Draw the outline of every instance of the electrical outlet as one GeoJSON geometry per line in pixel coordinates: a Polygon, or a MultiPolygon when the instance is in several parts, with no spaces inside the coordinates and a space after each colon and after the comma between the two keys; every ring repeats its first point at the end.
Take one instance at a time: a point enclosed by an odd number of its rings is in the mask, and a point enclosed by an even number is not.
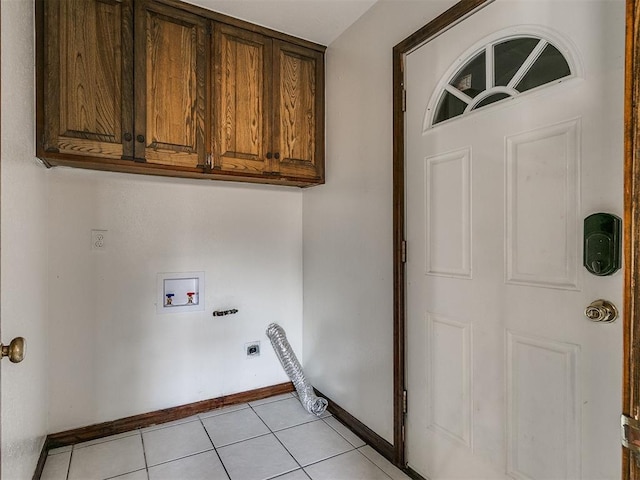
{"type": "Polygon", "coordinates": [[[260,356],[260,341],[253,341],[255,342],[250,342],[245,344],[245,349],[247,358],[251,358],[260,356]]]}
{"type": "Polygon", "coordinates": [[[102,251],[106,250],[106,236],[107,230],[91,230],[91,249],[93,250],[102,251]]]}

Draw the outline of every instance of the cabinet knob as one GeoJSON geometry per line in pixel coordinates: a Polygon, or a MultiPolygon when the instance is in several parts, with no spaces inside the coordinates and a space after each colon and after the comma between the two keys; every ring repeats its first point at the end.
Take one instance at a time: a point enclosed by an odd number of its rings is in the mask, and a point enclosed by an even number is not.
{"type": "Polygon", "coordinates": [[[277,160],[281,159],[280,158],[280,156],[279,152],[277,152],[274,154],[274,158],[277,160]]]}
{"type": "Polygon", "coordinates": [[[127,132],[124,135],[124,140],[128,142],[132,140],[132,136],[131,133],[127,132]]]}
{"type": "Polygon", "coordinates": [[[137,137],[136,138],[139,143],[144,143],[145,139],[144,135],[137,135],[137,137]]]}
{"type": "Polygon", "coordinates": [[[271,152],[267,152],[266,157],[267,159],[271,159],[272,158],[272,154],[271,152]]]}

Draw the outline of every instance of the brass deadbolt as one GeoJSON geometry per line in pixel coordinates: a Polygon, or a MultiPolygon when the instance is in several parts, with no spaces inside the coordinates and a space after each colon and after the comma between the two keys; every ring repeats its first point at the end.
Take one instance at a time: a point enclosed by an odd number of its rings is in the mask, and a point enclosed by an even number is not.
{"type": "Polygon", "coordinates": [[[16,337],[11,341],[9,345],[0,344],[1,358],[8,357],[12,363],[19,363],[24,359],[26,346],[26,340],[22,337],[16,337]]]}

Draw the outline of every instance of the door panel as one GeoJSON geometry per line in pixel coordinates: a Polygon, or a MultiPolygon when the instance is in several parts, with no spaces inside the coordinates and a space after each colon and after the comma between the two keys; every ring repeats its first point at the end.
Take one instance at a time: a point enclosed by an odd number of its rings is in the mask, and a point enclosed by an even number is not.
{"type": "Polygon", "coordinates": [[[609,277],[595,277],[582,268],[582,219],[599,210],[622,216],[622,121],[624,2],[496,1],[408,55],[404,74],[407,92],[406,131],[407,344],[407,461],[412,468],[428,478],[619,478],[619,417],[621,382],[621,321],[608,325],[589,322],[582,312],[596,298],[606,298],[621,308],[622,272],[609,277]],[[430,98],[442,85],[441,80],[466,61],[464,54],[502,35],[509,38],[528,32],[552,39],[575,68],[577,75],[430,127],[430,98]]]}

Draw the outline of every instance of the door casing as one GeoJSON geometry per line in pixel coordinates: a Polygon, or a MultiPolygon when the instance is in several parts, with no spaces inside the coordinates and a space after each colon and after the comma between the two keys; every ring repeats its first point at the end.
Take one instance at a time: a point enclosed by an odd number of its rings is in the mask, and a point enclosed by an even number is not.
{"type": "MultiPolygon", "coordinates": [[[[640,0],[626,0],[625,90],[624,137],[624,260],[623,347],[623,403],[621,412],[626,415],[640,414],[640,299],[640,274],[640,0]]],[[[406,467],[404,437],[405,404],[404,400],[406,363],[405,358],[405,303],[406,299],[405,282],[404,234],[405,230],[405,153],[404,93],[404,59],[408,53],[494,1],[492,0],[462,0],[398,44],[393,49],[393,224],[394,352],[394,463],[401,468],[406,467]]],[[[640,480],[640,467],[631,457],[628,450],[622,448],[622,479],[640,480]]]]}

